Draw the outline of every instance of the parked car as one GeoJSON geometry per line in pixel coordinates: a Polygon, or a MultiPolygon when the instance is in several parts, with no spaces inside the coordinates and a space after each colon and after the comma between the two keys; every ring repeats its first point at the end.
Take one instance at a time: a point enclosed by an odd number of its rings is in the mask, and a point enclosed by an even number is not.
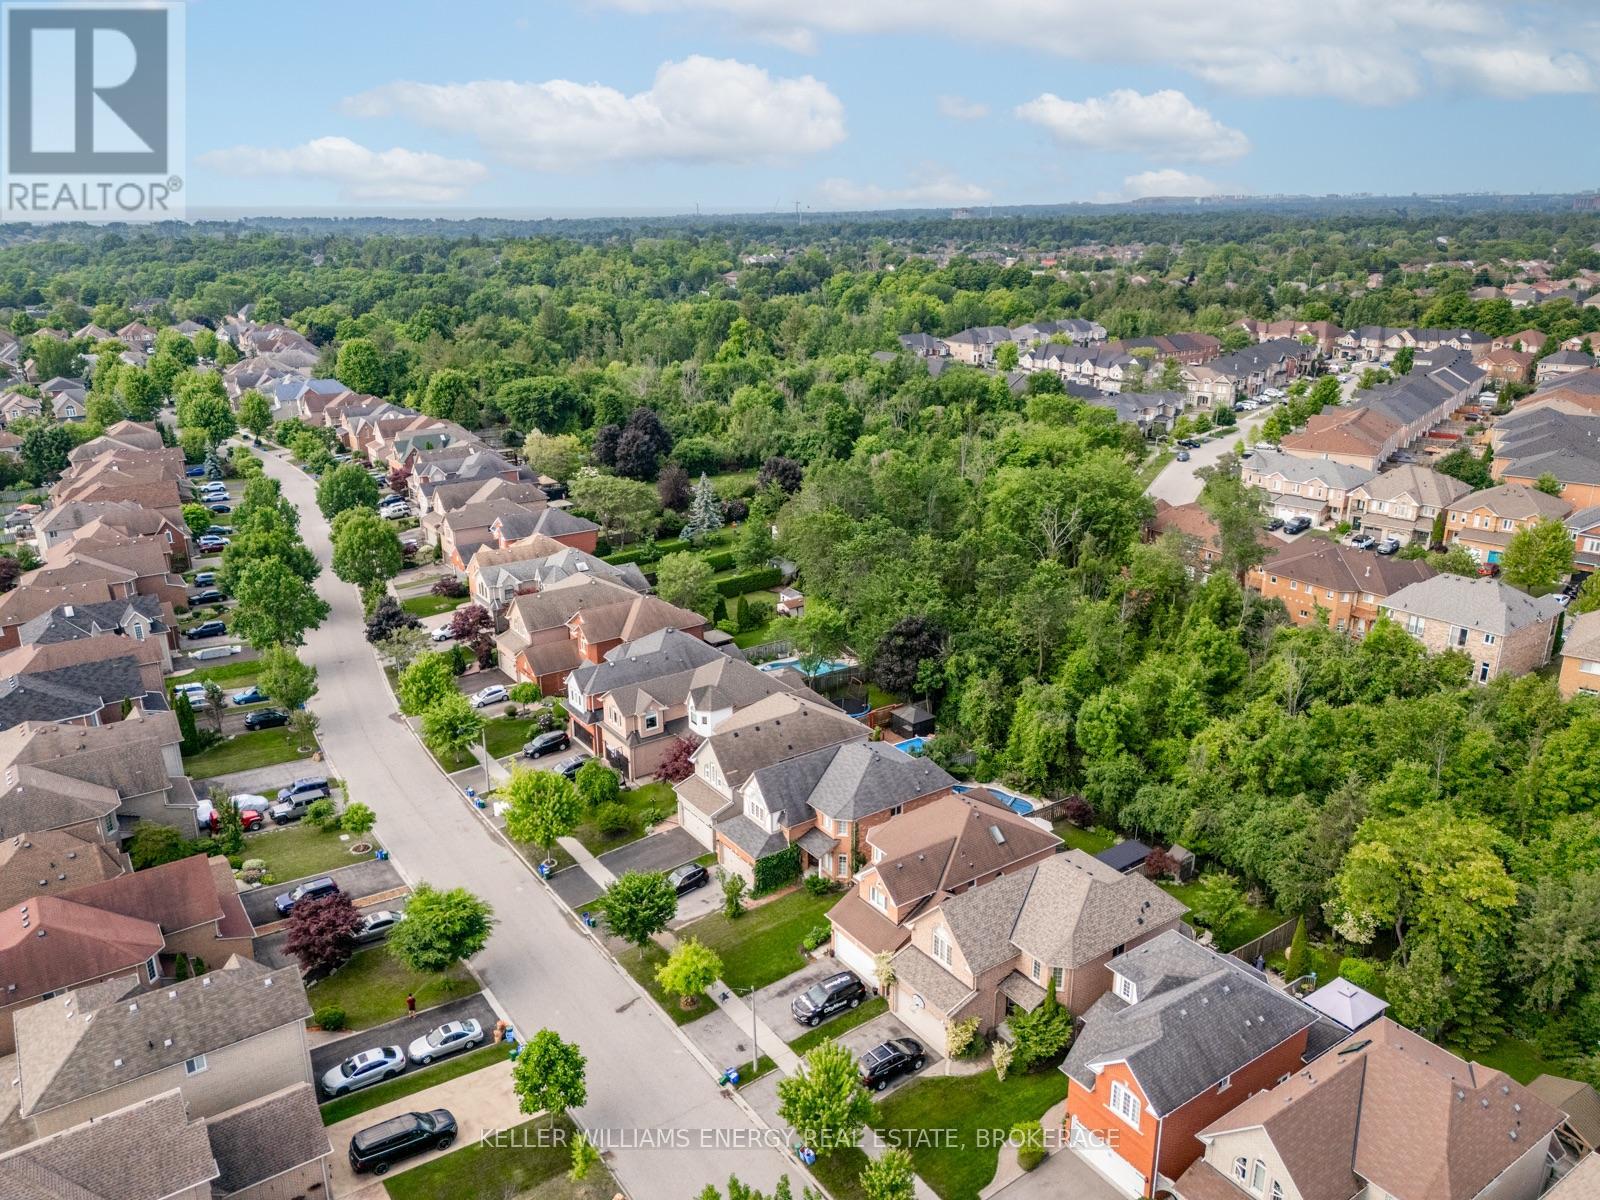
{"type": "Polygon", "coordinates": [[[383,939],[404,916],[401,912],[386,910],[379,910],[364,914],[361,918],[361,922],[353,935],[353,940],[358,944],[369,944],[383,939]]]}
{"type": "Polygon", "coordinates": [[[196,542],[197,549],[203,553],[212,553],[222,551],[229,543],[229,539],[223,536],[207,534],[198,538],[196,542]]]}
{"type": "Polygon", "coordinates": [[[302,901],[319,899],[339,893],[340,889],[337,883],[329,877],[321,877],[302,884],[290,892],[279,895],[275,898],[274,905],[280,916],[287,917],[292,911],[296,904],[302,901]]]}
{"type": "Polygon", "coordinates": [[[430,636],[430,640],[435,643],[440,643],[454,639],[454,634],[451,625],[447,623],[434,629],[430,636]]]}
{"type": "Polygon", "coordinates": [[[861,1085],[869,1090],[884,1091],[892,1080],[904,1074],[920,1071],[927,1063],[923,1046],[913,1038],[890,1039],[869,1050],[861,1060],[861,1085]]]}
{"type": "MultiPolygon", "coordinates": [[[[213,524],[207,528],[206,534],[210,536],[221,536],[225,537],[232,534],[233,530],[231,526],[217,524],[213,524]]],[[[206,573],[212,575],[211,583],[216,579],[214,573],[206,573]]],[[[197,577],[197,583],[201,582],[197,577]]]]}
{"type": "Polygon", "coordinates": [[[226,600],[226,595],[218,588],[209,588],[190,595],[188,599],[191,606],[203,604],[214,604],[221,603],[226,600]]]}
{"type": "Polygon", "coordinates": [[[268,697],[256,685],[244,690],[234,693],[231,698],[233,704],[237,706],[249,705],[266,701],[268,697]]]}
{"type": "Polygon", "coordinates": [[[1267,521],[1265,527],[1269,531],[1275,531],[1283,528],[1285,524],[1284,519],[1275,515],[1267,521]]]}
{"type": "Polygon", "coordinates": [[[274,823],[280,826],[286,825],[305,816],[313,800],[302,797],[295,797],[274,802],[268,811],[274,823]]]}
{"type": "Polygon", "coordinates": [[[574,780],[578,772],[586,760],[584,756],[578,755],[562,762],[555,767],[554,772],[569,780],[574,780]]]}
{"type": "Polygon", "coordinates": [[[191,466],[186,468],[185,473],[186,477],[193,479],[204,477],[206,473],[206,467],[202,465],[191,466]]]}
{"type": "Polygon", "coordinates": [[[427,1066],[436,1059],[481,1046],[485,1040],[485,1034],[477,1020],[447,1022],[413,1041],[408,1048],[408,1056],[411,1062],[427,1066]]]}
{"type": "Polygon", "coordinates": [[[1478,565],[1477,574],[1482,577],[1495,577],[1499,575],[1501,571],[1501,566],[1497,563],[1487,563],[1478,565]]]}
{"type": "Polygon", "coordinates": [[[791,1001],[791,1013],[799,1023],[814,1027],[824,1019],[842,1010],[857,1008],[868,996],[867,990],[860,979],[853,972],[845,971],[823,979],[795,997],[791,1001]]]}
{"type": "Polygon", "coordinates": [[[423,1152],[447,1149],[456,1137],[456,1120],[448,1110],[438,1109],[427,1112],[413,1112],[400,1115],[358,1132],[351,1139],[348,1151],[349,1160],[354,1173],[361,1174],[370,1171],[375,1175],[384,1175],[394,1163],[423,1152]]]}
{"type": "Polygon", "coordinates": [[[470,699],[471,706],[475,708],[481,708],[508,700],[508,689],[502,685],[490,685],[475,693],[470,699]]]}
{"type": "MultiPolygon", "coordinates": [[[[196,817],[197,825],[202,832],[217,833],[221,828],[221,815],[209,801],[202,800],[197,804],[196,817]]],[[[234,797],[233,800],[238,808],[242,827],[248,833],[260,828],[264,822],[263,807],[247,806],[238,802],[244,797],[234,797]]]]}
{"type": "Polygon", "coordinates": [[[1372,535],[1365,533],[1358,533],[1351,538],[1350,544],[1352,548],[1363,550],[1370,549],[1376,545],[1376,540],[1372,535]]]}
{"type": "Polygon", "coordinates": [[[191,707],[199,707],[208,703],[205,693],[204,685],[196,682],[174,685],[173,691],[174,699],[181,694],[189,700],[191,707]]]}
{"type": "Polygon", "coordinates": [[[254,731],[287,726],[289,722],[289,714],[280,709],[274,708],[265,708],[250,712],[245,718],[244,723],[246,730],[254,731]]]}
{"type": "Polygon", "coordinates": [[[406,1069],[406,1058],[398,1045],[363,1051],[344,1060],[323,1074],[321,1083],[326,1094],[336,1097],[398,1075],[406,1069]]]}
{"type": "Polygon", "coordinates": [[[1177,444],[1181,447],[1188,449],[1196,449],[1200,447],[1202,443],[1198,439],[1190,438],[1184,438],[1179,440],[1177,444]]]}
{"type": "Polygon", "coordinates": [[[1179,450],[1176,456],[1176,460],[1179,462],[1187,462],[1192,458],[1187,450],[1179,450]]]}
{"type": "Polygon", "coordinates": [[[570,746],[570,737],[565,729],[544,732],[524,744],[522,756],[529,758],[539,758],[546,754],[566,749],[570,746]]]}
{"type": "Polygon", "coordinates": [[[227,627],[224,621],[218,620],[208,620],[188,630],[184,636],[196,640],[222,636],[227,633],[227,627]]]}
{"type": "Polygon", "coordinates": [[[196,585],[202,587],[214,585],[217,579],[217,574],[213,571],[204,571],[196,573],[194,581],[196,585]]]}
{"type": "Polygon", "coordinates": [[[397,505],[380,509],[380,515],[386,519],[395,520],[401,520],[413,515],[409,505],[397,505]]]}
{"type": "Polygon", "coordinates": [[[1286,523],[1285,532],[1292,535],[1302,533],[1310,528],[1312,523],[1310,518],[1302,515],[1293,518],[1286,523]]]}
{"type": "Polygon", "coordinates": [[[232,509],[228,503],[212,503],[208,505],[209,511],[215,514],[226,514],[231,513],[232,509]]]}
{"type": "Polygon", "coordinates": [[[277,799],[281,802],[297,799],[315,800],[331,797],[331,792],[328,781],[325,777],[301,777],[277,792],[277,799]]]}
{"type": "Polygon", "coordinates": [[[1400,543],[1397,539],[1389,538],[1376,547],[1376,553],[1383,556],[1391,556],[1396,554],[1402,548],[1400,543]]]}
{"type": "Polygon", "coordinates": [[[382,508],[400,505],[405,505],[409,502],[405,496],[398,494],[393,494],[382,499],[379,503],[379,507],[382,508]]]}
{"type": "Polygon", "coordinates": [[[691,862],[675,868],[668,874],[668,880],[674,886],[676,894],[681,896],[708,884],[710,877],[706,868],[700,864],[691,862]]]}

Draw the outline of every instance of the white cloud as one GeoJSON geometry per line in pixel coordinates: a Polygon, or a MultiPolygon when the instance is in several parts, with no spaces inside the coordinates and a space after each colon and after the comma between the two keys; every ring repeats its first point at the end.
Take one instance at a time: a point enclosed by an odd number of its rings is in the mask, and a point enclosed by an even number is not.
{"type": "Polygon", "coordinates": [[[1117,89],[1105,96],[1072,102],[1048,92],[1016,108],[1016,116],[1046,128],[1059,143],[1095,150],[1143,153],[1203,161],[1215,161],[1240,157],[1249,151],[1249,139],[1240,131],[1224,124],[1195,104],[1182,92],[1170,89],[1145,94],[1129,89],[1117,89]]]}
{"type": "Polygon", "coordinates": [[[476,137],[492,154],[509,163],[544,170],[580,169],[610,162],[743,163],[789,159],[826,150],[845,138],[844,106],[825,84],[810,76],[777,79],[763,69],[735,61],[695,56],[660,66],[650,89],[630,96],[608,85],[558,80],[537,83],[487,80],[456,84],[391,83],[346,99],[345,111],[358,116],[403,116],[430,128],[476,137]]]}
{"type": "Polygon", "coordinates": [[[1552,54],[1549,50],[1511,46],[1458,46],[1424,50],[1424,57],[1437,68],[1439,74],[1467,90],[1479,91],[1505,98],[1515,98],[1535,94],[1560,94],[1589,92],[1595,90],[1595,74],[1589,63],[1575,53],[1552,54]]]}
{"type": "Polygon", "coordinates": [[[1229,188],[1201,176],[1172,168],[1163,168],[1144,171],[1125,177],[1120,199],[1131,200],[1154,197],[1202,197],[1237,193],[1237,189],[1229,188]]]}
{"type": "Polygon", "coordinates": [[[842,178],[827,178],[818,185],[817,193],[820,203],[834,210],[859,210],[961,206],[987,203],[993,198],[990,190],[979,185],[963,181],[949,174],[936,173],[902,187],[893,188],[871,183],[860,183],[842,178]]]}
{"type": "Polygon", "coordinates": [[[244,176],[285,176],[337,183],[341,200],[372,203],[435,204],[459,200],[470,186],[484,180],[489,173],[482,163],[396,147],[383,151],[372,150],[344,137],[328,136],[291,147],[275,148],[242,145],[202,153],[199,162],[225,174],[244,176]]]}
{"type": "Polygon", "coordinates": [[[968,121],[981,119],[988,116],[990,111],[988,105],[980,102],[970,101],[960,96],[947,94],[937,97],[937,108],[940,115],[951,119],[968,121]]]}
{"type": "MultiPolygon", "coordinates": [[[[1571,46],[1583,7],[1568,0],[1318,0],[1299,4],[1282,0],[1141,0],[1138,4],[1107,5],[1101,0],[986,0],[979,15],[968,0],[686,0],[598,0],[629,12],[710,12],[748,35],[771,38],[776,30],[789,42],[808,45],[816,35],[912,34],[965,42],[982,41],[1094,63],[1137,63],[1175,67],[1209,83],[1246,95],[1332,96],[1362,104],[1390,104],[1417,96],[1430,84],[1462,84],[1503,94],[1494,75],[1454,71],[1436,57],[1439,51],[1484,55],[1514,43],[1543,56],[1571,57],[1591,67],[1600,51],[1593,46],[1585,59],[1559,54],[1571,46]]],[[[1570,83],[1579,74],[1562,66],[1570,83]]]]}

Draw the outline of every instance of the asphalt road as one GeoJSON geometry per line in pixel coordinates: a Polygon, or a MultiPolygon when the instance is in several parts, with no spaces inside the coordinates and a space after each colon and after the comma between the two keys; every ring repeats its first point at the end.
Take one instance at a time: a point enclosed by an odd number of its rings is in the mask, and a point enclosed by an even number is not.
{"type": "Polygon", "coordinates": [[[1162,499],[1173,505],[1181,505],[1198,500],[1203,483],[1196,473],[1199,468],[1213,465],[1239,441],[1265,421],[1273,409],[1268,407],[1246,415],[1236,429],[1203,444],[1197,449],[1190,451],[1190,461],[1181,463],[1174,457],[1145,490],[1152,499],[1162,499]]]}
{"type": "MultiPolygon", "coordinates": [[[[319,693],[310,706],[321,717],[320,736],[333,774],[347,781],[350,797],[369,803],[378,815],[376,832],[409,882],[467,887],[494,906],[500,928],[473,965],[524,1037],[548,1026],[579,1046],[587,1058],[588,1103],[573,1115],[611,1147],[608,1164],[635,1200],[680,1200],[732,1175],[767,1192],[791,1166],[782,1153],[759,1139],[766,1132],[722,1094],[661,1011],[649,1001],[583,936],[516,855],[493,836],[463,802],[407,728],[390,717],[392,702],[380,668],[365,641],[358,594],[325,569],[317,588],[333,608],[324,626],[309,635],[302,656],[319,668],[319,693]]],[[[328,525],[316,509],[314,482],[284,460],[269,454],[265,466],[300,513],[305,542],[326,565],[330,556],[328,525]]],[[[521,1114],[507,1113],[507,1125],[521,1123],[521,1114]]]]}

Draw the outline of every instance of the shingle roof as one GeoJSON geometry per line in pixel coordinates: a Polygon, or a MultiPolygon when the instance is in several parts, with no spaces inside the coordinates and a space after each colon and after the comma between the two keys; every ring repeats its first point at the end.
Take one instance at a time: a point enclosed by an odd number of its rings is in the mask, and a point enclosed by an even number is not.
{"type": "Polygon", "coordinates": [[[867,843],[882,856],[872,868],[896,906],[940,892],[952,892],[1060,843],[1060,839],[979,792],[943,796],[870,829],[865,835],[867,843]],[[998,829],[1004,837],[997,839],[990,829],[998,829]]]}
{"type": "Polygon", "coordinates": [[[140,966],[164,948],[165,940],[158,925],[151,921],[106,912],[61,896],[33,896],[0,913],[0,993],[11,1003],[140,966]]]}
{"type": "Polygon", "coordinates": [[[1437,572],[1425,562],[1375,554],[1316,539],[1302,539],[1285,547],[1261,565],[1261,572],[1309,584],[1318,590],[1387,596],[1407,585],[1432,578],[1437,572]]]}
{"type": "Polygon", "coordinates": [[[332,1153],[312,1084],[301,1082],[208,1119],[204,1122],[210,1149],[220,1173],[215,1186],[222,1195],[230,1195],[332,1153]]]}
{"type": "Polygon", "coordinates": [[[765,797],[788,793],[801,797],[804,806],[837,820],[855,821],[950,787],[956,780],[930,760],[910,755],[886,743],[858,741],[832,745],[756,770],[754,777],[765,797]]]}
{"type": "Polygon", "coordinates": [[[601,663],[581,667],[569,676],[569,688],[576,688],[577,694],[589,696],[607,693],[630,684],[636,684],[677,674],[724,657],[721,652],[697,638],[674,629],[662,629],[611,649],[601,663]]]}
{"type": "Polygon", "coordinates": [[[893,960],[896,986],[903,991],[919,995],[937,1011],[950,1017],[975,993],[941,965],[914,945],[907,945],[895,954],[893,960]]]}
{"type": "Polygon", "coordinates": [[[203,855],[191,855],[182,859],[76,888],[67,895],[71,900],[103,911],[153,922],[167,935],[211,922],[221,922],[226,914],[224,905],[231,900],[229,907],[240,907],[236,891],[230,886],[229,894],[219,895],[210,861],[203,855]]]}
{"type": "Polygon", "coordinates": [[[1388,612],[1409,614],[1502,635],[1527,626],[1553,620],[1564,611],[1556,596],[1534,598],[1493,578],[1469,578],[1445,573],[1403,588],[1389,596],[1382,606],[1388,612]]]}
{"type": "Polygon", "coordinates": [[[1568,617],[1561,652],[1563,656],[1590,661],[1600,661],[1600,609],[1568,617]]]}
{"type": "Polygon", "coordinates": [[[1483,507],[1498,516],[1516,519],[1563,519],[1571,510],[1573,505],[1557,496],[1552,496],[1523,484],[1504,484],[1470,493],[1449,506],[1452,512],[1469,512],[1483,507]]]}
{"type": "Polygon", "coordinates": [[[61,829],[46,829],[0,839],[0,909],[9,908],[41,893],[59,894],[80,886],[116,877],[129,870],[126,863],[111,847],[103,843],[84,839],[61,829]]]}
{"type": "Polygon", "coordinates": [[[1402,498],[1411,498],[1416,504],[1443,508],[1471,491],[1470,486],[1462,481],[1418,464],[1404,464],[1391,470],[1383,471],[1355,490],[1358,495],[1375,501],[1391,501],[1402,498]]]}
{"type": "Polygon", "coordinates": [[[703,753],[709,747],[729,784],[736,787],[757,770],[838,742],[863,739],[868,735],[865,727],[836,710],[789,693],[780,693],[754,702],[727,719],[703,744],[696,754],[703,753]]]}
{"type": "Polygon", "coordinates": [[[1281,475],[1290,482],[1305,483],[1319,481],[1330,487],[1347,490],[1373,479],[1375,472],[1368,469],[1320,459],[1311,459],[1258,446],[1247,463],[1247,470],[1266,476],[1281,475]]]}
{"type": "Polygon", "coordinates": [[[142,696],[145,691],[138,662],[132,655],[23,675],[19,674],[0,679],[0,728],[7,728],[26,721],[60,721],[84,716],[113,703],[142,696]]]}

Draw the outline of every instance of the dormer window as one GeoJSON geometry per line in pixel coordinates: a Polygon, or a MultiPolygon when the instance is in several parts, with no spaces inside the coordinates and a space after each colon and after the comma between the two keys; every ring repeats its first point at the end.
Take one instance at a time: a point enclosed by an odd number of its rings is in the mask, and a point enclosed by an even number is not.
{"type": "Polygon", "coordinates": [[[1117,996],[1131,1005],[1137,1001],[1137,989],[1132,980],[1118,974],[1114,974],[1114,990],[1117,996]]]}
{"type": "Polygon", "coordinates": [[[644,719],[644,727],[646,731],[652,731],[657,730],[660,726],[660,716],[658,712],[652,710],[646,713],[644,719]]]}
{"type": "Polygon", "coordinates": [[[868,897],[873,906],[881,910],[886,909],[886,895],[880,887],[873,885],[869,890],[868,897]]]}

